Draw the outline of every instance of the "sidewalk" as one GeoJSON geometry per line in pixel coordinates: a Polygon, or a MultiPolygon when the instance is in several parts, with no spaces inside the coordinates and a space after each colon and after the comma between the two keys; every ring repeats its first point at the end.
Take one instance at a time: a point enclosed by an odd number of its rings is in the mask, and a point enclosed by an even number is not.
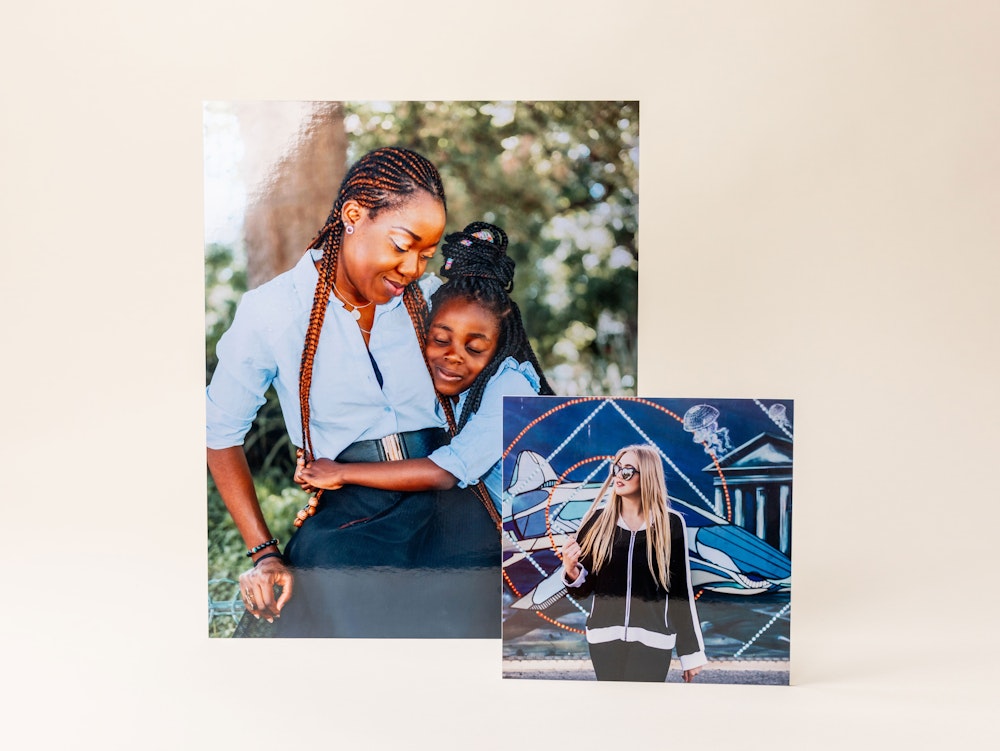
{"type": "MultiPolygon", "coordinates": [[[[694,681],[701,683],[770,685],[789,685],[789,662],[782,660],[721,660],[709,662],[694,681]]],[[[542,659],[504,658],[503,663],[503,678],[519,679],[570,680],[596,680],[589,659],[542,659]]],[[[682,682],[682,672],[679,661],[674,659],[667,679],[668,683],[682,682]]]]}

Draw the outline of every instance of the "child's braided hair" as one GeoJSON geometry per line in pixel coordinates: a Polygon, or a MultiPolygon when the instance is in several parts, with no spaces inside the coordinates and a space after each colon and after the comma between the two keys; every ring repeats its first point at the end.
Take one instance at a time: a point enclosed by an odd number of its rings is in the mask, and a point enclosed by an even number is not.
{"type": "Polygon", "coordinates": [[[509,296],[513,286],[515,263],[506,253],[509,238],[501,228],[484,222],[472,222],[463,231],[446,235],[442,250],[444,261],[440,274],[448,279],[431,297],[432,311],[440,309],[449,300],[460,299],[475,302],[497,317],[500,332],[497,349],[492,359],[470,386],[463,410],[457,424],[456,432],[460,431],[479,407],[486,385],[507,357],[512,357],[521,362],[530,362],[538,373],[541,386],[540,393],[550,395],[554,393],[544,375],[525,331],[518,304],[509,296]]]}

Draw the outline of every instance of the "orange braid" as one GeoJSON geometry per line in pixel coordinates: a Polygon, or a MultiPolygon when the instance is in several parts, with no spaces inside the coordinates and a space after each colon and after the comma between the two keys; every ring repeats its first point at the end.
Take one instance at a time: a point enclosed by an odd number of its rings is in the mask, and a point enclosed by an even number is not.
{"type": "MultiPolygon", "coordinates": [[[[343,235],[342,208],[348,200],[355,200],[374,217],[379,211],[399,205],[417,191],[422,190],[439,199],[446,206],[443,184],[435,167],[421,155],[406,149],[387,147],[370,152],[357,161],[346,174],[325,225],[308,246],[309,250],[322,247],[323,252],[301,359],[299,379],[299,403],[301,419],[302,449],[308,462],[315,457],[311,439],[309,399],[314,365],[323,323],[336,276],[343,235]]],[[[406,291],[413,289],[407,306],[422,349],[427,315],[427,303],[414,283],[406,291]]],[[[295,525],[299,527],[306,517],[315,513],[321,489],[297,515],[295,525]]]]}

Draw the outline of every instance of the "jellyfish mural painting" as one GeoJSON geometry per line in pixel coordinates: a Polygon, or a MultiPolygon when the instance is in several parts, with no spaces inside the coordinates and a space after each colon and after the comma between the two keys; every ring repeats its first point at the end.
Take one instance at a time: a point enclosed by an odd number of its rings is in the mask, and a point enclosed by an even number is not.
{"type": "Polygon", "coordinates": [[[505,399],[505,416],[503,569],[505,584],[504,619],[504,656],[586,656],[582,633],[588,605],[568,595],[562,583],[558,551],[567,536],[574,533],[599,490],[615,450],[624,445],[641,443],[655,446],[664,462],[670,503],[685,519],[693,585],[709,658],[763,658],[780,661],[788,659],[791,579],[791,539],[792,401],[770,401],[771,412],[759,400],[726,400],[534,397],[505,399]]]}
{"type": "Polygon", "coordinates": [[[683,430],[694,434],[692,440],[696,443],[703,444],[707,453],[719,456],[724,454],[732,448],[729,438],[729,432],[727,428],[719,428],[717,421],[720,414],[719,410],[709,404],[699,404],[688,409],[685,413],[683,419],[683,430]]]}

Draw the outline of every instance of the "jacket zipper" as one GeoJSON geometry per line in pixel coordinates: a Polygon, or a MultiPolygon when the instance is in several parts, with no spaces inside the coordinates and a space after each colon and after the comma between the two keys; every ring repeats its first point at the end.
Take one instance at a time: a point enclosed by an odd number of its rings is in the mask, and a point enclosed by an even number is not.
{"type": "Polygon", "coordinates": [[[627,641],[627,635],[630,617],[633,559],[634,544],[636,537],[636,531],[630,531],[630,540],[627,565],[627,580],[625,616],[623,641],[627,641]]]}

